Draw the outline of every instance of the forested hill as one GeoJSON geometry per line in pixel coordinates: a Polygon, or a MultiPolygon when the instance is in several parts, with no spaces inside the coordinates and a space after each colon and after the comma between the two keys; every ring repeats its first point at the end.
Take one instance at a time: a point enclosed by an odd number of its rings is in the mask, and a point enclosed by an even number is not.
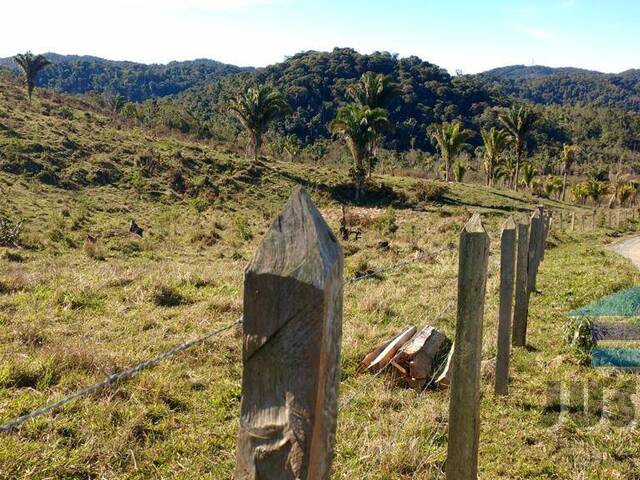
{"type": "MultiPolygon", "coordinates": [[[[193,87],[205,85],[217,77],[252,70],[222,63],[213,60],[205,59],[164,64],[144,64],[126,61],[114,61],[91,56],[62,55],[46,52],[45,56],[53,63],[43,70],[37,80],[37,86],[55,89],[65,93],[80,94],[92,91],[121,95],[132,101],[142,101],[146,99],[176,94],[193,87]]],[[[0,67],[15,69],[16,66],[11,58],[2,58],[0,62],[0,67]]]]}
{"type": "Polygon", "coordinates": [[[389,119],[394,126],[393,135],[388,135],[389,147],[396,150],[404,150],[413,147],[431,151],[433,147],[427,131],[428,127],[439,122],[463,119],[471,126],[479,126],[483,115],[492,115],[491,108],[505,103],[503,99],[481,84],[480,80],[470,77],[452,77],[444,69],[414,56],[403,58],[384,52],[363,55],[350,48],[337,48],[330,52],[309,51],[297,54],[280,63],[245,74],[241,82],[237,78],[220,78],[205,87],[192,89],[181,95],[178,100],[198,117],[211,123],[222,124],[227,115],[223,108],[229,96],[240,87],[242,83],[269,82],[285,93],[293,108],[293,114],[288,116],[283,127],[286,132],[296,134],[306,145],[328,135],[327,124],[331,121],[340,105],[346,101],[346,87],[368,71],[390,75],[400,84],[401,94],[389,107],[389,119]]]}
{"type": "Polygon", "coordinates": [[[479,79],[494,87],[500,88],[504,94],[544,105],[556,104],[569,105],[590,104],[602,107],[610,107],[631,111],[640,112],[640,70],[636,69],[616,74],[610,74],[573,68],[554,68],[539,66],[516,65],[492,70],[476,75],[479,79]]]}

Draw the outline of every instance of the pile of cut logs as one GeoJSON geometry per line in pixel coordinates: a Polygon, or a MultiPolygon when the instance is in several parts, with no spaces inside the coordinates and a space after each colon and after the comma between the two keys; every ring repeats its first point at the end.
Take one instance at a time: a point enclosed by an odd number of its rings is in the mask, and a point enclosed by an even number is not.
{"type": "Polygon", "coordinates": [[[441,387],[447,387],[450,382],[450,359],[454,348],[450,348],[444,367],[435,364],[437,358],[443,358],[443,350],[450,346],[444,333],[431,326],[426,325],[419,332],[415,326],[409,326],[393,338],[379,345],[364,357],[359,366],[358,372],[362,373],[367,371],[375,373],[387,368],[397,374],[408,385],[414,388],[423,388],[428,382],[441,387]],[[431,383],[436,374],[438,378],[431,383]]]}

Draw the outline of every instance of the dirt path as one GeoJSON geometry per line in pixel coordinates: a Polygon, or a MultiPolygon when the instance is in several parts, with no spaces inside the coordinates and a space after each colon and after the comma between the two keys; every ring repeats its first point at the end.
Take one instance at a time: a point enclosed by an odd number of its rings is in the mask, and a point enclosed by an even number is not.
{"type": "Polygon", "coordinates": [[[640,269],[640,236],[636,236],[622,241],[613,245],[612,248],[615,252],[631,260],[631,261],[636,267],[636,268],[640,269]]]}

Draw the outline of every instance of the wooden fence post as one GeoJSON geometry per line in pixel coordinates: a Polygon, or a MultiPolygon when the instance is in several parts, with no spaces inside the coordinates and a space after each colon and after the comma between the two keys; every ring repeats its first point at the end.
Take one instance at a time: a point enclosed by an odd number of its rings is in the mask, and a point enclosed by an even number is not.
{"type": "Polygon", "coordinates": [[[518,223],[517,228],[517,251],[516,272],[515,295],[515,301],[513,319],[513,329],[512,344],[515,346],[524,346],[526,339],[526,333],[528,293],[527,278],[528,280],[528,259],[529,237],[529,225],[526,223],[518,223]]]}
{"type": "Polygon", "coordinates": [[[529,259],[528,270],[528,290],[530,293],[536,291],[537,281],[537,275],[541,259],[540,252],[540,244],[543,243],[543,232],[542,219],[540,215],[540,211],[536,210],[532,215],[530,222],[529,251],[528,252],[529,259]]]}
{"type": "Polygon", "coordinates": [[[490,242],[478,214],[474,214],[464,228],[460,236],[456,335],[452,361],[452,376],[450,398],[446,476],[447,480],[476,479],[478,458],[480,391],[480,370],[482,350],[482,330],[489,248],[490,242]]]}
{"type": "MultiPolygon", "coordinates": [[[[548,215],[545,211],[543,205],[538,205],[535,209],[539,212],[540,218],[540,234],[537,243],[537,255],[536,276],[539,265],[544,259],[545,248],[546,240],[548,232],[548,215]]],[[[534,290],[535,288],[535,279],[534,281],[534,290]]],[[[584,230],[584,224],[583,227],[584,230]]]]}
{"type": "Polygon", "coordinates": [[[509,361],[510,353],[512,308],[513,304],[515,260],[516,252],[516,225],[512,217],[509,217],[502,228],[501,241],[500,278],[498,331],[495,378],[495,394],[506,395],[508,391],[509,361]]]}
{"type": "Polygon", "coordinates": [[[266,234],[245,274],[244,292],[242,397],[235,472],[235,480],[282,479],[329,480],[335,437],[338,402],[343,291],[343,257],[342,248],[305,191],[297,188],[266,234]]]}
{"type": "Polygon", "coordinates": [[[560,232],[563,232],[564,230],[564,213],[561,211],[559,214],[559,228],[560,232]]]}

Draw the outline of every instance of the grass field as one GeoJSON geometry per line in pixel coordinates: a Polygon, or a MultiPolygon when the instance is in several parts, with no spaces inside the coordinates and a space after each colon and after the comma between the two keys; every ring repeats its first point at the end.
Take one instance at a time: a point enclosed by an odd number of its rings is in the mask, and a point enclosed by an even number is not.
{"type": "MultiPolygon", "coordinates": [[[[52,185],[28,172],[0,173],[1,215],[25,221],[24,247],[0,250],[0,417],[3,423],[116,372],[234,320],[241,315],[243,271],[267,227],[295,185],[305,184],[332,228],[337,232],[347,173],[326,168],[268,160],[256,165],[212,145],[200,146],[183,139],[158,138],[138,130],[113,130],[106,124],[74,139],[76,144],[85,140],[87,152],[102,142],[112,146],[129,139],[128,147],[110,161],[120,174],[117,183],[104,185],[52,185]],[[164,172],[134,181],[136,151],[142,143],[189,170],[206,172],[213,196],[176,193],[168,187],[164,172]],[[146,230],[142,240],[121,233],[133,218],[146,230]],[[82,248],[87,233],[102,235],[96,248],[82,248]]],[[[602,230],[588,234],[552,233],[537,286],[544,292],[532,298],[528,348],[513,352],[510,397],[501,400],[493,396],[490,362],[495,355],[496,335],[499,227],[509,213],[523,219],[538,200],[519,194],[469,185],[453,185],[435,201],[423,201],[415,196],[416,178],[377,177],[371,206],[349,208],[351,225],[362,230],[363,237],[345,243],[345,277],[391,265],[415,254],[450,248],[431,260],[418,263],[345,287],[341,397],[351,400],[339,413],[334,479],[441,479],[446,452],[448,391],[417,392],[396,385],[388,378],[355,374],[358,362],[370,348],[408,324],[433,324],[454,336],[458,233],[472,212],[481,212],[492,241],[483,348],[484,367],[481,414],[480,468],[482,479],[565,478],[624,479],[640,474],[640,447],[636,429],[617,426],[615,421],[595,423],[596,416],[564,415],[563,423],[553,424],[557,405],[547,405],[548,382],[598,381],[609,395],[636,377],[585,367],[564,341],[565,313],[637,282],[638,274],[628,262],[605,249],[614,232],[602,230]]],[[[232,477],[241,390],[241,332],[236,328],[129,381],[68,405],[61,411],[27,423],[16,433],[0,436],[0,479],[86,478],[127,479],[159,478],[224,479],[232,477]]],[[[60,180],[72,182],[73,169],[107,168],[90,152],[72,164],[52,162],[54,147],[75,123],[56,125],[41,112],[48,101],[13,114],[0,132],[0,144],[15,146],[12,166],[35,158],[60,180]],[[32,154],[24,144],[37,126],[48,131],[39,138],[45,153],[32,154]]],[[[545,204],[558,210],[573,208],[553,201],[545,204]]],[[[0,94],[6,113],[14,100],[0,94]]]]}

